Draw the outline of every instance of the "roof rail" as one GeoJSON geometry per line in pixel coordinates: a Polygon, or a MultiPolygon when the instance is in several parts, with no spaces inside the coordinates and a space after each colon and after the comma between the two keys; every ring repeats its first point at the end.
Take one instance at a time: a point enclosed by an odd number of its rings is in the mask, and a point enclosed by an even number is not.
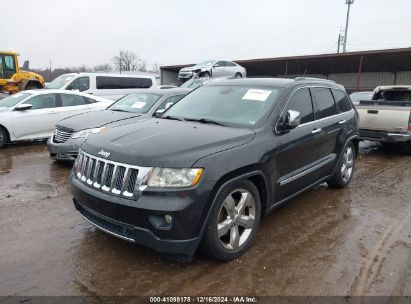
{"type": "Polygon", "coordinates": [[[297,77],[293,80],[296,81],[313,81],[330,82],[335,83],[335,81],[327,79],[318,78],[310,77],[297,77]]]}

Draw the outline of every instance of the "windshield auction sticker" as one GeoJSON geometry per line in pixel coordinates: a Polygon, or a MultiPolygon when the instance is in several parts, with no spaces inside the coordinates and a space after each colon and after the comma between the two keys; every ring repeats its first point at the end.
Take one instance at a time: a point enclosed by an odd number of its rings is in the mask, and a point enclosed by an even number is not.
{"type": "Polygon", "coordinates": [[[134,108],[141,109],[147,104],[144,102],[135,102],[131,107],[134,108]]]}
{"type": "Polygon", "coordinates": [[[265,102],[271,93],[273,91],[267,90],[253,89],[249,89],[246,94],[241,98],[243,99],[260,101],[264,101],[265,102]]]}

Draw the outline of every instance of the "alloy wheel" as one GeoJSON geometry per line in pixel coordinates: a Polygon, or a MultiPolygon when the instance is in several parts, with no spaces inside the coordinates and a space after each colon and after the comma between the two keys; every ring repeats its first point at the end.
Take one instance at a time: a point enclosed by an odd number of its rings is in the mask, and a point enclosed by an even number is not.
{"type": "Polygon", "coordinates": [[[251,193],[244,189],[237,189],[230,193],[225,199],[220,209],[218,216],[217,232],[219,240],[223,247],[229,250],[236,250],[242,246],[249,238],[254,227],[256,212],[256,207],[254,199],[251,193]]]}
{"type": "Polygon", "coordinates": [[[351,146],[348,146],[345,151],[343,157],[343,163],[341,169],[341,176],[344,182],[347,183],[348,183],[351,177],[353,171],[354,159],[354,152],[351,146]]]}

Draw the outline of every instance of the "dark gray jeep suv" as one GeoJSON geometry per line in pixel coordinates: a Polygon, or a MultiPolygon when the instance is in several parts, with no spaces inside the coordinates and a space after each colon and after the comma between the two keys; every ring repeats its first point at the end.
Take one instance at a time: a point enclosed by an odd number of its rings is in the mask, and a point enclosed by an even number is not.
{"type": "Polygon", "coordinates": [[[75,207],[85,219],[101,230],[128,241],[145,245],[184,261],[189,261],[199,246],[204,253],[221,260],[228,260],[238,257],[248,249],[254,240],[262,216],[271,210],[306,190],[322,182],[341,188],[349,183],[353,174],[355,158],[358,152],[358,122],[357,113],[342,86],[330,81],[306,78],[291,79],[242,79],[211,82],[188,94],[159,118],[110,128],[104,133],[90,136],[82,147],[70,177],[75,207]]]}

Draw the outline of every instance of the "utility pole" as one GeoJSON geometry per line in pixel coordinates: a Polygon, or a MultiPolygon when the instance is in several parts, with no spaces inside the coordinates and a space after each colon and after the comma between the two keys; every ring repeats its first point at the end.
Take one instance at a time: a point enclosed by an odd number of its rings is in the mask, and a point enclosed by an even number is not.
{"type": "Polygon", "coordinates": [[[54,80],[52,78],[52,61],[50,58],[49,62],[50,76],[50,81],[54,80]]]}
{"type": "Polygon", "coordinates": [[[345,32],[344,36],[343,51],[344,52],[346,52],[347,39],[347,35],[349,22],[350,6],[354,3],[354,0],[345,0],[345,2],[348,6],[346,20],[345,32]]]}
{"type": "Polygon", "coordinates": [[[338,44],[337,49],[337,53],[340,53],[341,37],[341,33],[339,33],[338,38],[337,46],[338,44]]]}

